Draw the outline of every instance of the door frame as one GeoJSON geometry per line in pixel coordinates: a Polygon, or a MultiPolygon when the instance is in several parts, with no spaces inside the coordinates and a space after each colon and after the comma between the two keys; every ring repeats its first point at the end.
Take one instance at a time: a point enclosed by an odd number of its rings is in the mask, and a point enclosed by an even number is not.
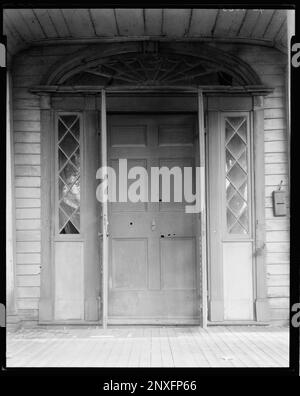
{"type": "MultiPolygon", "coordinates": [[[[54,322],[53,313],[53,288],[54,284],[53,273],[53,262],[51,240],[51,229],[49,220],[52,214],[51,184],[53,180],[52,166],[43,166],[43,164],[53,164],[52,151],[52,140],[51,133],[53,126],[54,113],[57,109],[57,104],[53,106],[55,99],[67,96],[63,93],[55,93],[47,89],[34,91],[40,95],[41,121],[41,166],[41,176],[42,205],[41,218],[43,231],[41,245],[42,243],[41,257],[42,261],[41,284],[41,294],[39,308],[39,323],[54,322]]],[[[264,165],[263,139],[264,121],[264,114],[263,95],[269,93],[266,89],[264,93],[252,91],[253,107],[252,111],[253,117],[253,149],[255,153],[255,160],[253,166],[255,194],[254,198],[255,212],[255,247],[256,251],[255,266],[256,291],[255,300],[255,310],[256,314],[255,321],[266,322],[268,318],[268,307],[266,283],[266,273],[264,255],[265,238],[264,221],[264,180],[261,174],[261,170],[264,165]]],[[[202,289],[201,326],[205,327],[207,323],[207,284],[208,278],[207,274],[208,264],[207,255],[208,251],[207,230],[209,226],[207,215],[208,196],[206,191],[207,185],[207,160],[205,153],[207,148],[205,143],[206,133],[204,126],[204,115],[203,100],[207,101],[207,96],[238,96],[242,93],[230,92],[225,93],[217,92],[213,93],[209,91],[200,89],[187,92],[182,90],[167,90],[163,89],[161,93],[156,89],[155,95],[182,96],[186,94],[196,96],[197,100],[199,135],[199,142],[200,146],[199,159],[203,169],[201,176],[202,193],[201,198],[203,213],[201,217],[201,241],[198,241],[202,253],[199,265],[202,270],[202,289]]],[[[111,95],[116,95],[116,91],[102,91],[78,92],[74,96],[80,96],[84,104],[79,107],[78,102],[74,105],[69,101],[61,111],[76,110],[81,112],[90,111],[97,111],[101,108],[103,114],[107,111],[103,98],[107,99],[111,95]]],[[[98,131],[102,139],[104,139],[106,127],[103,116],[102,131],[98,131]]],[[[105,318],[102,311],[102,317],[100,321],[104,326],[107,322],[107,313],[105,318]]],[[[138,91],[134,92],[130,90],[128,93],[135,95],[139,94],[144,95],[145,91],[138,91]]],[[[107,305],[107,291],[106,298],[103,294],[102,304],[107,305]]],[[[183,112],[187,110],[187,105],[182,100],[183,112]]],[[[251,96],[250,92],[244,92],[242,96],[251,96]]],[[[101,281],[107,285],[106,277],[104,276],[101,281]]],[[[85,323],[90,321],[85,317],[85,323]]]]}
{"type": "MultiPolygon", "coordinates": [[[[194,234],[195,248],[196,286],[196,293],[197,315],[192,318],[187,318],[181,317],[175,318],[152,318],[148,319],[145,317],[140,319],[127,317],[123,319],[119,317],[112,317],[108,316],[107,321],[108,325],[141,324],[160,324],[164,325],[168,324],[179,325],[184,324],[206,326],[206,319],[207,313],[202,307],[208,305],[203,303],[206,298],[206,288],[202,286],[204,277],[206,285],[206,269],[202,270],[202,258],[206,258],[206,236],[205,195],[205,170],[201,174],[200,186],[202,184],[200,203],[201,208],[204,208],[204,212],[193,214],[195,225],[195,236],[194,234]],[[203,250],[205,254],[200,255],[203,250]]],[[[167,115],[171,117],[177,115],[190,115],[193,117],[195,136],[194,154],[195,166],[200,166],[200,157],[205,156],[205,147],[202,143],[203,150],[200,154],[199,140],[204,139],[204,117],[198,117],[198,109],[203,109],[203,104],[199,103],[198,96],[194,95],[192,107],[187,111],[180,112],[179,109],[173,110],[174,102],[169,107],[169,112],[165,109],[161,110],[160,106],[155,107],[151,107],[151,101],[145,100],[149,104],[148,111],[140,111],[141,106],[134,107],[136,111],[121,111],[123,106],[122,99],[118,108],[115,101],[113,105],[114,111],[107,110],[108,115],[113,117],[118,116],[132,116],[145,117],[154,115],[159,117],[167,115]],[[199,122],[201,122],[201,128],[199,128],[199,122]],[[202,133],[198,132],[200,129],[202,133]]],[[[110,266],[112,265],[111,258],[112,251],[110,242],[109,256],[107,259],[108,267],[105,271],[111,270],[110,266]]],[[[103,292],[103,301],[109,306],[109,295],[105,297],[103,292]]],[[[110,149],[109,144],[110,139],[108,135],[107,140],[107,148],[108,154],[110,149]]],[[[108,206],[108,220],[112,214],[109,204],[108,206]]],[[[201,160],[205,165],[205,157],[201,160]]],[[[109,130],[110,121],[107,124],[109,130]]],[[[169,104],[168,99],[165,103],[169,104]]]]}
{"type": "MultiPolygon", "coordinates": [[[[196,264],[198,273],[200,274],[201,284],[198,290],[200,291],[200,301],[198,301],[200,314],[200,325],[205,328],[207,324],[207,263],[206,259],[207,255],[206,226],[206,160],[205,155],[206,151],[205,142],[203,93],[200,88],[194,93],[189,95],[193,102],[192,109],[186,104],[180,112],[179,106],[175,111],[172,107],[158,110],[158,111],[151,109],[147,112],[154,112],[158,114],[177,112],[183,113],[188,112],[197,115],[197,126],[199,135],[197,153],[199,158],[195,157],[201,170],[200,175],[200,197],[201,213],[195,214],[197,220],[196,225],[198,229],[196,235],[196,264]]],[[[124,114],[133,113],[127,109],[119,108],[114,102],[108,111],[107,104],[109,101],[109,94],[103,89],[101,95],[101,120],[105,120],[101,125],[101,141],[102,153],[105,146],[106,152],[101,162],[103,167],[107,165],[107,154],[108,150],[107,143],[107,113],[117,113],[124,112],[124,114]]],[[[104,247],[102,251],[103,284],[102,285],[102,322],[104,329],[108,324],[108,282],[109,250],[104,247]]],[[[182,95],[181,91],[177,92],[171,91],[167,92],[163,89],[162,95],[169,94],[174,100],[176,108],[176,97],[182,95]]],[[[102,222],[103,246],[104,244],[104,234],[107,227],[107,217],[103,216],[102,222]]],[[[146,93],[141,91],[138,93],[134,93],[134,97],[138,98],[146,93]]],[[[107,204],[103,206],[104,212],[108,217],[107,204]]],[[[134,111],[138,114],[145,112],[140,109],[134,111]]],[[[160,96],[160,93],[156,91],[156,95],[160,96]]]]}

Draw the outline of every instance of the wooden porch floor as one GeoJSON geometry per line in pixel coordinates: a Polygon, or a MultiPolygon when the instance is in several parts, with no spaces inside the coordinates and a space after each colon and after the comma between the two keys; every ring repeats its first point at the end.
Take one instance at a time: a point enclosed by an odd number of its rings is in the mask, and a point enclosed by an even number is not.
{"type": "Polygon", "coordinates": [[[289,334],[287,328],[279,327],[230,326],[217,326],[204,329],[197,327],[141,327],[109,328],[105,330],[99,327],[69,328],[71,327],[22,329],[14,333],[8,333],[7,340],[7,367],[287,367],[289,363],[289,334]]]}

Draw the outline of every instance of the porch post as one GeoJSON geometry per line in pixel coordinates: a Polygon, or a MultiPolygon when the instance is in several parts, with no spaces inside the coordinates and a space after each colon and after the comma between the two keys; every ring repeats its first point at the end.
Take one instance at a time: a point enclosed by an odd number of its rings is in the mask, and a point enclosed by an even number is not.
{"type": "Polygon", "coordinates": [[[6,316],[7,326],[15,328],[17,325],[18,321],[16,305],[16,284],[15,280],[16,272],[15,268],[16,262],[15,258],[16,250],[15,219],[14,183],[13,150],[12,128],[11,117],[11,77],[8,71],[7,76],[6,118],[6,301],[7,299],[6,308],[6,316]]]}
{"type": "Polygon", "coordinates": [[[204,116],[203,95],[202,90],[198,89],[198,121],[199,135],[200,177],[200,193],[201,211],[200,216],[201,220],[200,224],[201,230],[200,236],[201,240],[199,241],[200,245],[201,253],[201,292],[202,304],[201,315],[202,327],[207,327],[207,272],[206,247],[207,249],[206,240],[206,205],[205,203],[206,199],[205,176],[206,175],[205,170],[205,137],[204,120],[204,116]]]}
{"type": "Polygon", "coordinates": [[[52,130],[52,122],[51,99],[50,95],[43,93],[40,97],[41,121],[41,231],[41,259],[40,290],[39,313],[39,322],[44,322],[53,320],[54,314],[53,267],[52,246],[52,219],[51,202],[53,202],[53,196],[54,176],[52,170],[54,156],[52,150],[52,141],[53,137],[52,130]]]}
{"type": "MultiPolygon", "coordinates": [[[[108,207],[107,202],[103,199],[102,208],[102,234],[103,238],[102,249],[102,322],[103,328],[107,328],[107,319],[108,297],[108,207]]],[[[102,89],[101,94],[101,164],[102,168],[107,166],[107,131],[106,108],[106,94],[104,89],[102,89]]]]}
{"type": "Polygon", "coordinates": [[[255,302],[256,320],[259,321],[269,321],[269,311],[267,295],[266,276],[265,249],[265,196],[264,163],[264,107],[263,96],[253,96],[253,131],[254,163],[254,183],[255,197],[254,201],[255,205],[255,248],[256,270],[256,298],[255,302]]]}

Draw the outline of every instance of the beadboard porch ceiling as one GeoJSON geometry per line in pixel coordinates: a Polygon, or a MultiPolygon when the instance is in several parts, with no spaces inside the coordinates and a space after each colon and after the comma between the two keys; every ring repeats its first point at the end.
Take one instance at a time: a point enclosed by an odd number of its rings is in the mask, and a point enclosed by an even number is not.
{"type": "Polygon", "coordinates": [[[225,9],[4,9],[4,33],[7,37],[7,44],[8,54],[10,58],[19,51],[33,45],[65,43],[91,42],[153,39],[160,40],[178,40],[225,41],[257,44],[270,46],[285,51],[287,47],[287,39],[289,32],[293,27],[294,11],[265,9],[255,10],[237,9],[233,10],[225,9]]]}

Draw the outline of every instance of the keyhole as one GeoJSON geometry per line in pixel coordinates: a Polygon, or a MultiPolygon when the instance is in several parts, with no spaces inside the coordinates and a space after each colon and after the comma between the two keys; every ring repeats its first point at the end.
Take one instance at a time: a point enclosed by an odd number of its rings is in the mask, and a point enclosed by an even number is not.
{"type": "Polygon", "coordinates": [[[129,224],[130,224],[131,227],[133,224],[132,220],[129,224]]]}

